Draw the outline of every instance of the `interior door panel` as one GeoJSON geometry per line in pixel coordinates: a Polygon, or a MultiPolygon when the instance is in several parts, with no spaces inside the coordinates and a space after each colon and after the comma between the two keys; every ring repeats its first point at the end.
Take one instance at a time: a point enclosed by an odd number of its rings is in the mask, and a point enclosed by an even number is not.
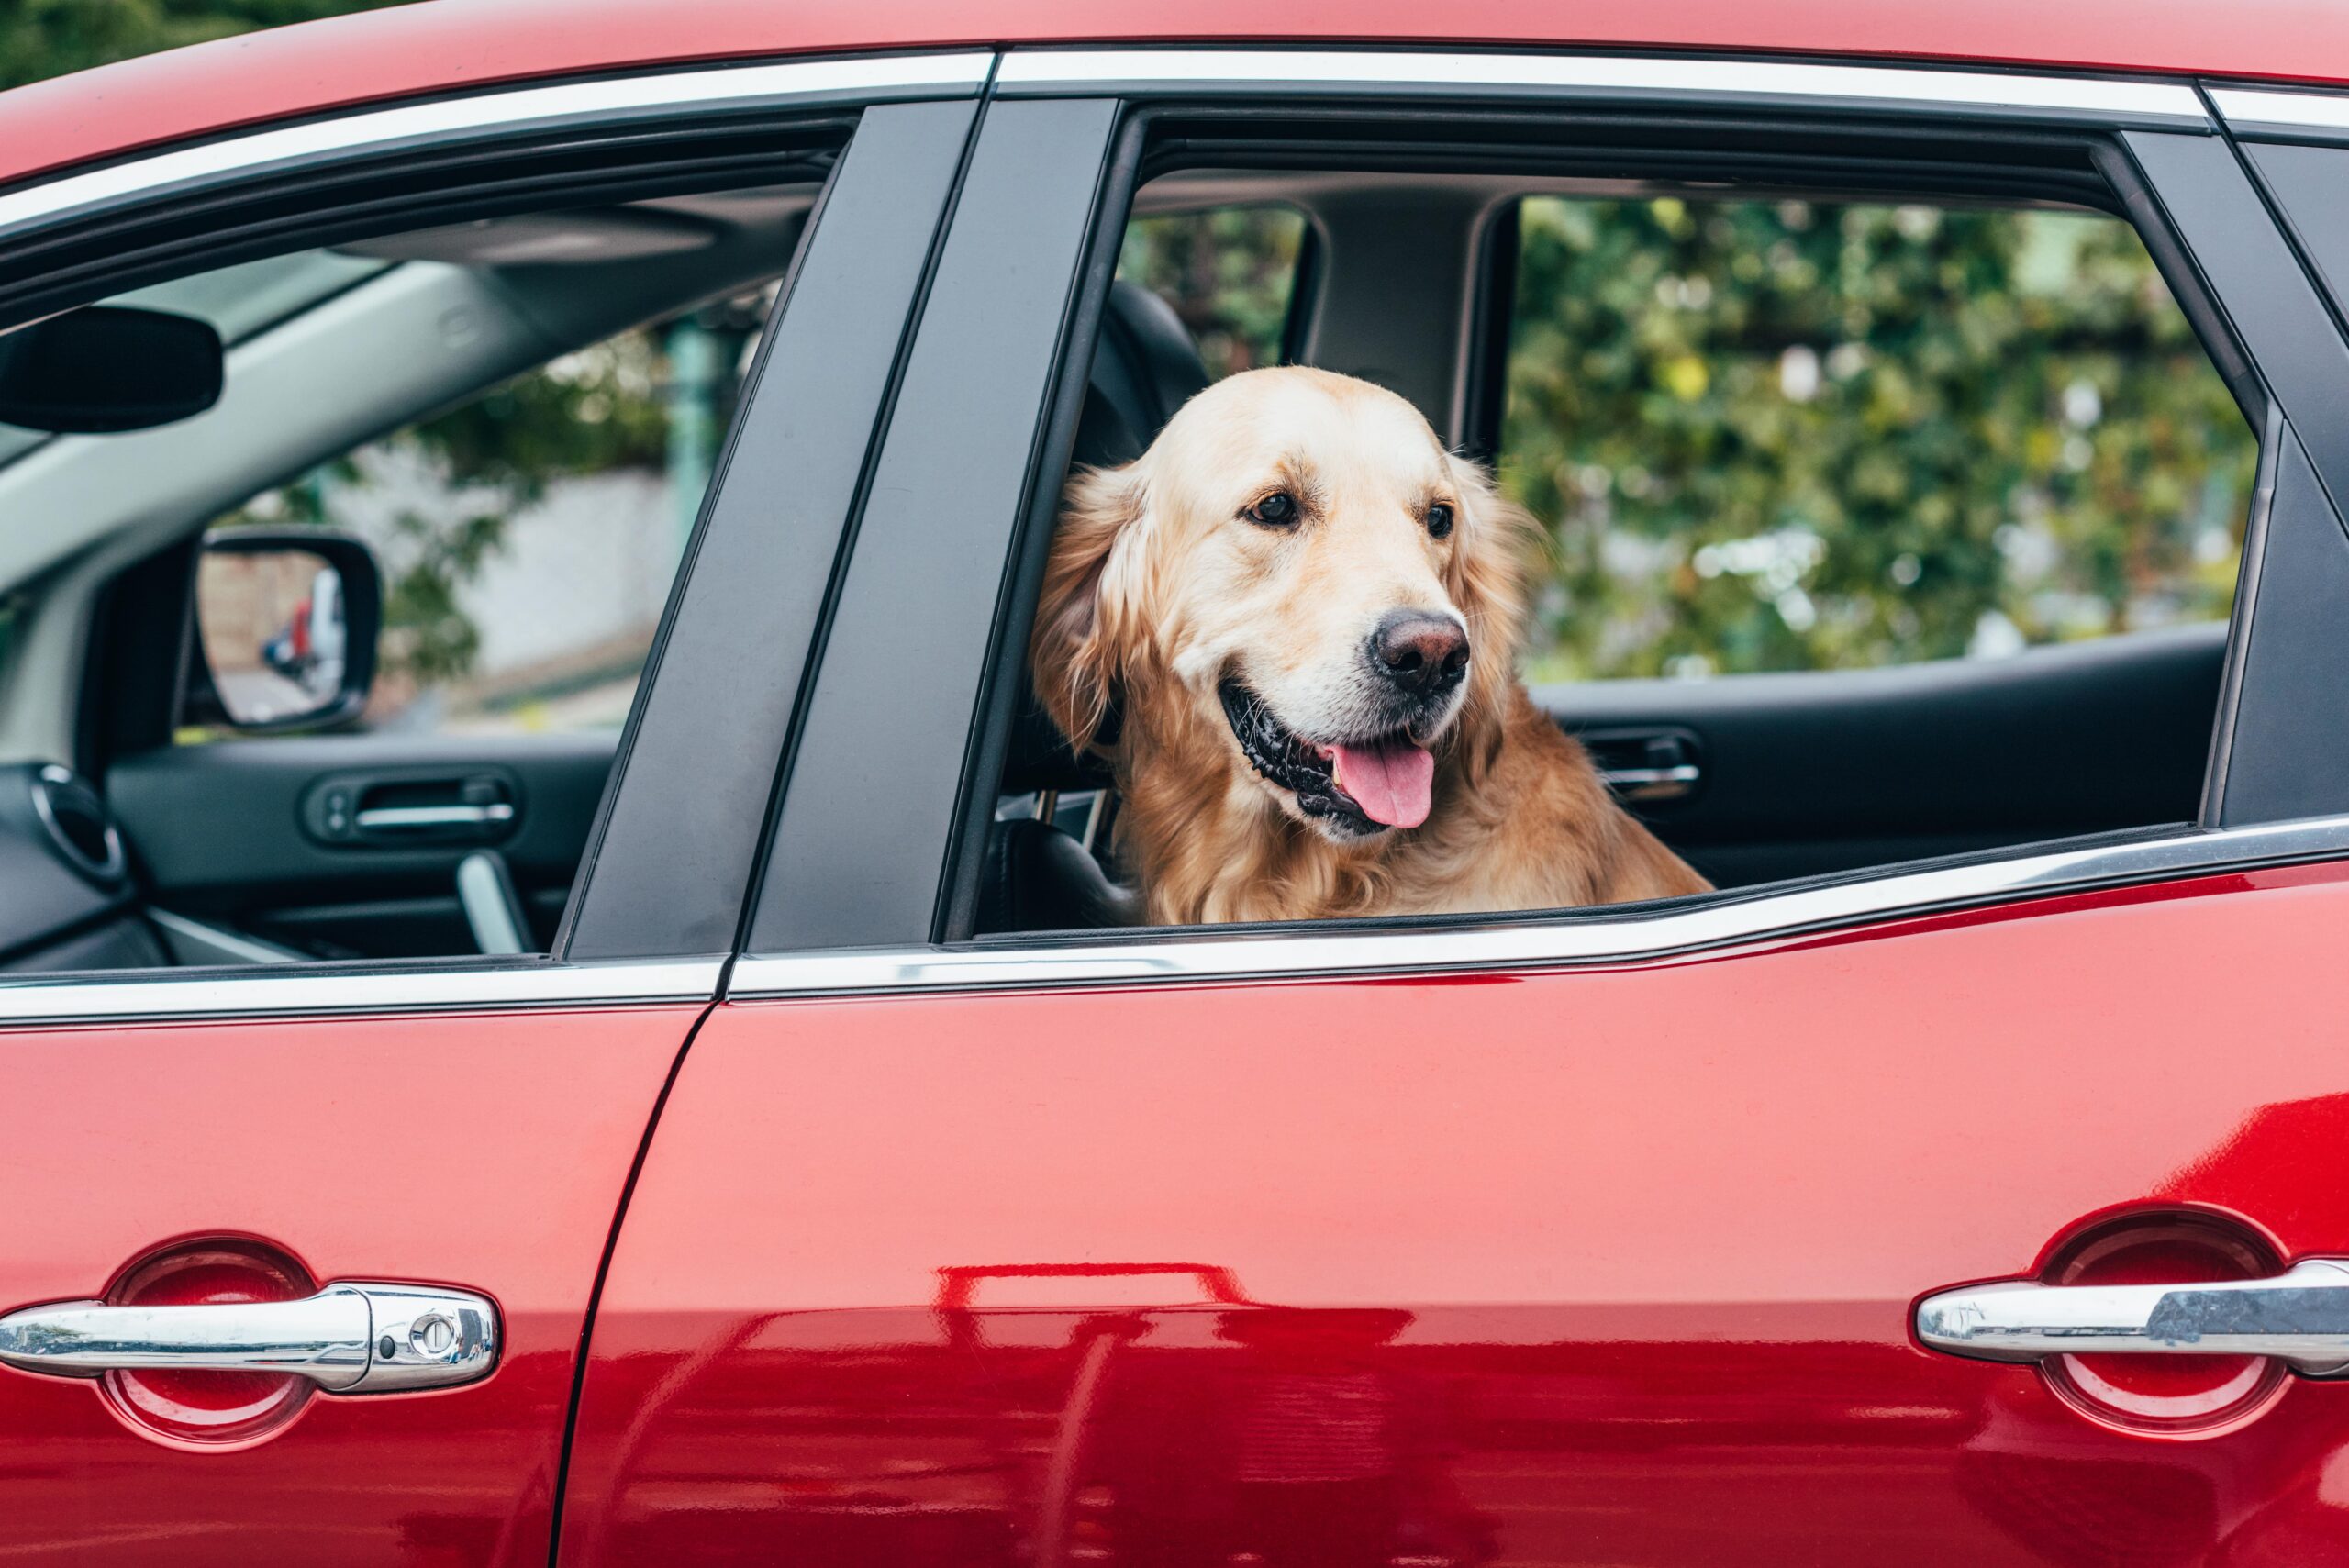
{"type": "Polygon", "coordinates": [[[162,748],[122,760],[107,773],[106,794],[157,904],[228,922],[300,949],[373,958],[428,956],[472,951],[454,886],[457,862],[474,848],[496,848],[506,858],[544,945],[559,917],[615,758],[614,732],[487,737],[374,735],[240,740],[162,748]],[[464,806],[467,792],[483,795],[479,822],[369,825],[369,815],[464,806]]]}
{"type": "Polygon", "coordinates": [[[2306,1027],[2306,977],[2329,971],[2349,889],[2337,864],[2114,892],[1645,966],[1392,979],[729,1003],[699,1032],[648,1154],[602,1296],[562,1531],[564,1568],[640,1562],[952,1564],[1314,1562],[1965,1565],[2317,1562],[2349,1553],[2349,1518],[2335,1499],[2349,1385],[2284,1376],[2232,1427],[2152,1440],[2120,1418],[2086,1413],[2041,1370],[1928,1352],[1909,1331],[1913,1303],[1952,1284],[2037,1274],[2083,1225],[2204,1216],[2290,1258],[2349,1251],[2349,1186],[2326,1151],[2349,1133],[2349,1076],[2333,1031],[2306,1027]]]}
{"type": "Polygon", "coordinates": [[[1686,797],[1645,803],[1627,792],[1627,805],[1718,885],[1731,886],[2198,817],[2218,697],[2227,628],[2213,625],[2030,651],[2006,659],[1951,661],[1864,672],[1734,676],[1705,681],[1611,681],[1542,687],[1535,694],[1568,730],[1594,737],[1601,766],[1616,767],[1631,738],[1675,732],[1694,739],[1691,765],[1700,770],[1686,797]]]}

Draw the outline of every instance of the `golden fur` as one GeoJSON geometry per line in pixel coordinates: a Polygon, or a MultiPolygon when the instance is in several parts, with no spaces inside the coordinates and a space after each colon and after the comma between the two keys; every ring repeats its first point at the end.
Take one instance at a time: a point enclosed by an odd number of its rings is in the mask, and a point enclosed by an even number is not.
{"type": "Polygon", "coordinates": [[[1497,495],[1482,470],[1448,453],[1408,403],[1368,383],[1310,369],[1283,367],[1231,376],[1191,399],[1142,457],[1119,469],[1082,472],[1067,486],[1030,649],[1039,695],[1073,744],[1108,755],[1124,804],[1119,837],[1152,923],[1288,920],[1346,916],[1527,909],[1631,901],[1704,891],[1709,885],[1615,804],[1581,749],[1536,707],[1514,674],[1533,520],[1497,495]],[[1468,631],[1472,659],[1458,705],[1434,744],[1432,808],[1422,826],[1348,838],[1306,817],[1292,796],[1259,774],[1238,745],[1216,692],[1226,675],[1243,676],[1298,733],[1313,733],[1315,715],[1351,713],[1364,639],[1381,615],[1397,607],[1455,613],[1468,631]],[[1297,527],[1269,529],[1242,514],[1275,489],[1295,495],[1305,514],[1297,527]],[[1454,509],[1449,538],[1432,538],[1425,508],[1439,500],[1454,509]],[[1119,715],[1114,740],[1102,742],[1104,719],[1119,715]]]}

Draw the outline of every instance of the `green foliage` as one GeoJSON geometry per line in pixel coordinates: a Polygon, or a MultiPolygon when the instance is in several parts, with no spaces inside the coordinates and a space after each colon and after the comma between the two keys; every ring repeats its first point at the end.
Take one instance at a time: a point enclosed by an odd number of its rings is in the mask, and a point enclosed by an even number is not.
{"type": "MultiPolygon", "coordinates": [[[[385,439],[372,452],[420,459],[448,506],[398,511],[377,541],[386,567],[382,669],[424,686],[460,680],[471,673],[480,647],[480,633],[461,606],[460,592],[503,543],[509,517],[534,501],[557,479],[632,467],[657,468],[664,461],[668,417],[663,397],[666,363],[654,333],[640,329],[561,358],[385,439]]],[[[256,500],[227,521],[331,522],[334,496],[371,484],[369,451],[335,461],[256,500]]]]}
{"type": "Polygon", "coordinates": [[[653,468],[662,463],[668,420],[662,398],[666,360],[651,331],[636,331],[604,341],[514,379],[414,428],[405,438],[430,450],[445,464],[452,484],[495,486],[515,506],[538,499],[552,479],[633,466],[653,468]]]}
{"type": "Polygon", "coordinates": [[[1501,470],[1504,486],[1550,528],[1556,573],[1541,607],[1532,675],[1548,678],[1857,666],[1961,654],[1992,617],[2032,643],[2226,615],[2256,443],[2132,232],[2119,221],[2083,214],[1750,202],[1543,200],[1525,202],[1501,470]]]}
{"type": "MultiPolygon", "coordinates": [[[[1524,202],[1499,475],[1505,491],[1542,519],[1552,546],[1528,672],[1538,680],[1862,666],[1958,655],[2001,636],[2009,647],[2226,616],[2256,442],[2131,228],[2087,213],[1777,202],[1535,199],[1524,202]]],[[[1287,208],[1239,207],[1136,219],[1128,227],[1119,273],[1168,297],[1219,374],[1276,361],[1304,224],[1287,208]]]]}
{"type": "Polygon", "coordinates": [[[1302,214],[1282,206],[1251,206],[1138,218],[1129,224],[1121,249],[1118,276],[1155,292],[1172,305],[1191,332],[1211,373],[1217,376],[1278,362],[1305,228],[1302,214]]]}
{"type": "Polygon", "coordinates": [[[398,0],[7,0],[0,6],[0,87],[14,86],[129,57],[249,31],[392,4],[398,0]]]}

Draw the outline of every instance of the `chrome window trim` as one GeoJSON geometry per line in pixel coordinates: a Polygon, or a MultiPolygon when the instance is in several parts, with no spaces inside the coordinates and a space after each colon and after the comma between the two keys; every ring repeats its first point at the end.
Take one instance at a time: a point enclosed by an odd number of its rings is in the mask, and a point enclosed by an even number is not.
{"type": "Polygon", "coordinates": [[[2349,139],[2349,95],[2236,88],[2212,88],[2210,95],[2221,118],[2231,130],[2246,135],[2266,134],[2326,140],[2349,139]]]}
{"type": "Polygon", "coordinates": [[[2097,887],[2193,876],[2266,864],[2349,856],[2349,816],[2167,837],[1908,873],[1648,912],[1436,928],[1419,930],[1235,932],[1041,947],[991,945],[805,952],[741,958],[731,972],[726,999],[984,989],[1091,987],[1147,982],[1342,977],[1470,970],[1522,970],[1657,961],[1831,929],[2097,887]]]}
{"type": "Polygon", "coordinates": [[[739,65],[543,85],[523,85],[349,114],[163,150],[84,172],[66,172],[0,195],[0,240],[128,201],[151,199],[296,167],[483,137],[581,126],[619,124],[683,109],[805,108],[922,97],[969,97],[979,92],[995,60],[991,51],[960,51],[739,65]]]}
{"type": "Polygon", "coordinates": [[[1711,58],[1388,50],[1172,49],[1017,49],[1003,56],[994,90],[1003,95],[1042,95],[1180,89],[1189,94],[1253,93],[1271,83],[1310,92],[1416,89],[1459,93],[1560,95],[1599,100],[1758,104],[1806,107],[1860,107],[2210,131],[2210,117],[2191,86],[2180,83],[2055,74],[1711,58]]]}
{"type": "Polygon", "coordinates": [[[0,1027],[240,1018],[389,1016],[428,1012],[487,1011],[713,1000],[725,961],[714,956],[700,959],[630,961],[572,964],[525,962],[470,967],[376,968],[276,967],[262,974],[248,969],[153,971],[119,978],[80,974],[0,976],[0,1027]]]}

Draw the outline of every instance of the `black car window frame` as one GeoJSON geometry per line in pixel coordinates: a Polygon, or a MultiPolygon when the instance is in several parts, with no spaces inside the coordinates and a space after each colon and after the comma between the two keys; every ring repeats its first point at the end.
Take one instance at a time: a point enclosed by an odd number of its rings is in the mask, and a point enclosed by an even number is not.
{"type": "MultiPolygon", "coordinates": [[[[779,829],[821,819],[840,840],[834,866],[857,866],[858,897],[887,887],[839,919],[841,883],[769,860],[746,929],[745,953],[777,953],[840,946],[915,946],[968,940],[981,855],[1028,624],[1093,347],[1094,328],[1133,190],[1146,178],[1185,163],[1263,161],[1306,168],[1346,147],[1349,126],[1381,126],[1397,136],[1396,166],[1424,166],[1441,157],[1447,130],[1490,153],[1530,126],[1638,128],[1636,108],[1454,108],[1418,97],[1386,103],[1261,107],[1182,102],[1172,95],[1161,101],[1121,100],[1118,135],[1101,139],[1097,186],[1068,177],[1060,205],[1090,210],[1091,251],[1066,263],[1078,286],[1062,321],[1060,370],[1033,425],[1034,464],[1010,494],[968,501],[998,516],[1004,563],[987,649],[965,655],[985,675],[974,694],[957,682],[952,697],[971,700],[963,776],[951,810],[934,786],[897,793],[877,773],[860,800],[872,830],[859,835],[844,813],[816,804],[841,781],[795,758],[779,829]]],[[[2294,434],[2274,413],[2262,358],[2278,337],[2321,329],[2325,345],[2340,339],[2268,225],[2270,246],[2251,245],[2220,280],[2229,289],[2299,286],[2308,310],[2283,294],[2292,326],[2245,335],[2167,203],[2197,199],[2174,165],[2177,147],[2227,155],[2224,140],[2206,130],[2138,130],[2121,126],[2021,127],[1998,116],[1905,118],[1896,111],[1820,119],[1757,111],[1714,116],[1693,132],[1689,115],[1651,112],[1642,155],[1655,164],[1687,163],[1688,138],[1707,137],[1716,157],[1748,171],[1773,168],[1753,143],[1759,131],[1809,149],[1799,159],[1842,188],[1919,194],[2054,196],[2123,217],[2139,233],[2263,444],[2261,489],[2253,510],[2201,827],[2277,818],[2227,810],[2229,769],[2313,775],[2299,751],[2284,756],[2242,723],[2263,699],[2245,691],[2247,606],[2294,434]],[[1886,181],[1887,141],[1917,153],[1907,180],[1886,181]],[[1987,141],[2016,150],[2009,164],[1980,158],[1987,141]],[[2059,180],[2045,166],[2051,150],[2063,149],[2068,172],[2059,180]]],[[[885,722],[911,730],[946,720],[951,701],[909,713],[900,705],[885,722]]],[[[1024,947],[1086,942],[1084,933],[1000,939],[1024,947]]],[[[2311,486],[2283,484],[2288,512],[2305,514],[2311,486]]],[[[2032,852],[2036,844],[1964,859],[1994,861],[2032,852]]],[[[2219,177],[2206,156],[2191,168],[2205,184],[2219,177]]],[[[1575,911],[1528,911],[1513,920],[1557,919],[1575,911]]],[[[927,605],[899,601],[899,617],[928,614],[927,605]]],[[[949,246],[979,215],[965,207],[949,246]]],[[[992,104],[989,118],[1032,102],[992,104]]],[[[1616,172],[1625,166],[1620,146],[1607,150],[1616,172]]]]}
{"type": "MultiPolygon", "coordinates": [[[[721,957],[733,947],[772,795],[783,730],[798,694],[821,584],[827,577],[951,196],[979,105],[973,87],[874,92],[717,112],[688,104],[606,126],[529,127],[341,161],[315,171],[255,172],[186,192],[139,193],[38,229],[0,258],[0,328],[147,284],[247,260],[373,235],[546,208],[798,180],[821,185],[715,466],[657,630],[553,949],[523,962],[721,957]],[[754,618],[725,595],[727,584],[812,576],[820,586],[795,607],[766,595],[754,618]],[[808,362],[779,394],[764,368],[797,331],[808,362]],[[822,414],[819,440],[770,441],[774,426],[813,407],[822,414]],[[791,480],[800,505],[774,506],[776,458],[805,460],[791,480]]],[[[103,595],[85,647],[77,760],[103,762],[117,747],[160,740],[158,723],[115,710],[113,695],[161,711],[176,695],[171,682],[123,674],[150,660],[176,670],[189,632],[186,618],[122,613],[185,602],[195,552],[178,545],[127,570],[103,595]]],[[[432,970],[511,966],[516,961],[459,955],[426,962],[432,970]]],[[[362,961],[363,969],[416,969],[418,961],[362,961]]]]}
{"type": "Polygon", "coordinates": [[[2349,589],[2349,434],[2336,413],[2349,389],[2349,236],[2329,195],[2349,172],[2349,148],[2229,126],[2218,146],[2194,149],[2128,139],[2132,155],[2151,176],[2150,198],[2165,201],[2217,285],[2240,301],[2236,329],[2273,363],[2275,458],[2263,471],[2262,567],[2239,602],[2232,636],[2236,643],[2204,813],[2206,825],[2228,826],[2349,810],[2349,728],[2337,699],[2349,671],[2338,620],[2349,589]]]}

